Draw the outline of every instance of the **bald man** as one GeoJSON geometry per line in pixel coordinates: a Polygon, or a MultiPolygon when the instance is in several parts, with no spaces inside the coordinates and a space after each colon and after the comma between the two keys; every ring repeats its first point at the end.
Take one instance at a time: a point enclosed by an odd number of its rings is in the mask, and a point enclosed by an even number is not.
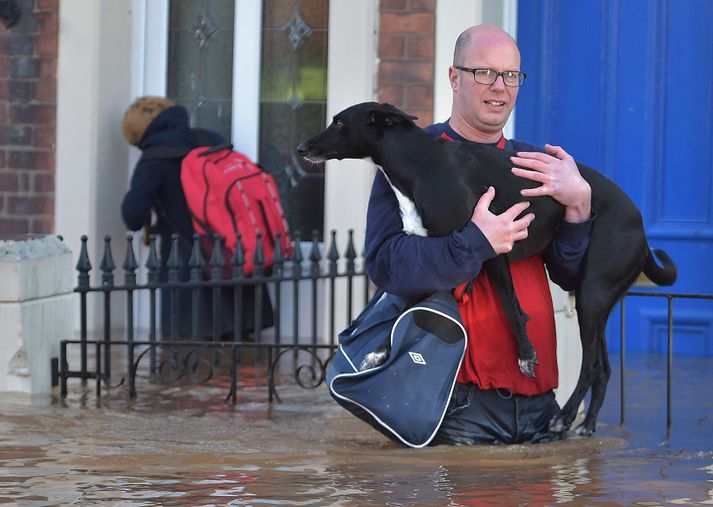
{"type": "Polygon", "coordinates": [[[550,196],[566,207],[565,216],[552,242],[542,254],[509,264],[520,305],[530,318],[526,328],[538,357],[534,378],[524,375],[519,368],[515,341],[496,292],[482,266],[484,262],[512,250],[514,242],[527,237],[529,224],[538,217],[526,212],[527,202],[519,203],[500,215],[492,214],[488,208],[496,193],[491,187],[477,203],[470,221],[464,228],[443,237],[422,237],[404,234],[397,199],[382,173],[378,171],[372,188],[367,215],[366,269],[376,285],[398,295],[409,296],[443,288],[452,288],[470,340],[446,416],[432,444],[483,444],[545,442],[562,437],[549,431],[549,422],[561,412],[552,391],[558,384],[554,315],[545,266],[554,282],[567,291],[574,288],[588,243],[592,222],[591,189],[579,173],[572,157],[562,147],[545,145],[544,149],[524,142],[504,138],[503,128],[515,105],[519,89],[524,84],[526,75],[521,69],[519,48],[510,35],[495,26],[479,25],[465,30],[456,41],[453,63],[448,70],[453,97],[450,119],[425,128],[427,132],[448,141],[485,144],[515,152],[512,161],[523,169],[512,169],[515,175],[539,182],[540,186],[522,192],[524,197],[550,196]]]}

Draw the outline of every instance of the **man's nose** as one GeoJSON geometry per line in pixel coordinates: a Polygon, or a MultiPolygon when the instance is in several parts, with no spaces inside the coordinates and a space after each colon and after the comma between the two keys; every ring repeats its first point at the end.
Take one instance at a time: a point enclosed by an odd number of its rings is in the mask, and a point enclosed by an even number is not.
{"type": "Polygon", "coordinates": [[[498,75],[495,81],[491,84],[491,88],[498,89],[505,89],[504,78],[502,75],[498,75]]]}

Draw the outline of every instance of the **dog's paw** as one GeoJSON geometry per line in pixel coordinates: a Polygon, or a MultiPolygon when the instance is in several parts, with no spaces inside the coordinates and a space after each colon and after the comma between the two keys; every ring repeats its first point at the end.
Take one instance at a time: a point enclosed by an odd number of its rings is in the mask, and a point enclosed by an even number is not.
{"type": "Polygon", "coordinates": [[[594,432],[595,432],[595,428],[589,428],[583,424],[573,429],[572,432],[573,433],[578,436],[589,437],[593,436],[594,432]]]}
{"type": "Polygon", "coordinates": [[[549,423],[548,429],[551,433],[560,434],[565,433],[568,429],[568,424],[567,426],[561,416],[553,416],[549,423]]]}
{"type": "Polygon", "coordinates": [[[531,378],[536,378],[536,375],[534,371],[534,365],[537,364],[535,360],[526,360],[518,359],[518,364],[520,369],[523,374],[531,378]]]}
{"type": "Polygon", "coordinates": [[[390,351],[386,348],[379,348],[365,355],[360,365],[359,371],[363,371],[374,368],[384,363],[388,357],[390,351]]]}

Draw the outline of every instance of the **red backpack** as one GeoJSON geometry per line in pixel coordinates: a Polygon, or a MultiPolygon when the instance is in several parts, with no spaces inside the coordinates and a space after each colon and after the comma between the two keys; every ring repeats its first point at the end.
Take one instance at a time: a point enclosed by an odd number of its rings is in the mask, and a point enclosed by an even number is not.
{"type": "Polygon", "coordinates": [[[181,183],[191,214],[195,233],[206,235],[218,234],[225,239],[225,247],[234,254],[236,239],[236,231],[240,233],[245,256],[244,272],[249,275],[254,271],[253,259],[257,243],[257,231],[262,234],[262,248],[267,267],[272,266],[277,233],[281,233],[280,243],[283,256],[291,256],[292,246],[278,191],[273,177],[243,154],[228,148],[210,148],[200,147],[192,150],[183,158],[181,166],[181,183]]]}
{"type": "MultiPolygon", "coordinates": [[[[278,192],[273,177],[243,154],[233,150],[230,144],[209,147],[210,139],[202,129],[192,129],[202,147],[191,149],[158,146],[145,149],[140,160],[163,159],[181,159],[181,184],[192,218],[194,232],[208,237],[208,241],[202,242],[212,251],[211,235],[218,234],[225,239],[225,254],[232,256],[235,250],[236,232],[240,233],[245,259],[243,273],[250,276],[254,269],[254,255],[257,244],[257,232],[261,232],[261,241],[265,262],[264,267],[272,267],[277,233],[282,233],[280,242],[283,257],[292,256],[292,246],[278,192]]],[[[231,258],[225,258],[228,269],[231,258]]]]}

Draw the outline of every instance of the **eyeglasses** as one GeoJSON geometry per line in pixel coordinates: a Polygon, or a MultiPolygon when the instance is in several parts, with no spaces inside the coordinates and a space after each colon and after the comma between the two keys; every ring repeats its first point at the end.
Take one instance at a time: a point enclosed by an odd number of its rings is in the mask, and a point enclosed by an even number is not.
{"type": "Polygon", "coordinates": [[[498,76],[502,76],[504,85],[511,87],[520,87],[524,82],[526,77],[526,73],[518,71],[508,71],[498,72],[492,69],[482,68],[471,68],[459,66],[454,66],[456,69],[472,73],[476,82],[485,85],[492,85],[497,80],[498,76]]]}

